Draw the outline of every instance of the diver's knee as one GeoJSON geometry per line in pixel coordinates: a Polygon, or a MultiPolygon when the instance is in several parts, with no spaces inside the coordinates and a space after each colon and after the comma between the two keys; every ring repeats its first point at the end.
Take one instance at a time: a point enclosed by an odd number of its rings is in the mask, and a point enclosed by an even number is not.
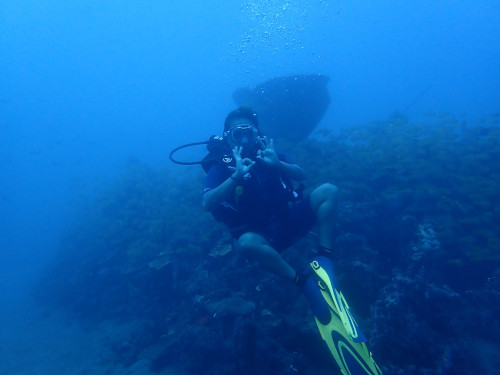
{"type": "Polygon", "coordinates": [[[238,244],[241,250],[244,251],[248,251],[254,248],[260,244],[261,242],[261,237],[255,233],[251,232],[248,232],[241,235],[238,240],[238,244]]]}
{"type": "Polygon", "coordinates": [[[321,187],[324,194],[328,197],[335,197],[338,193],[338,188],[334,185],[330,183],[325,183],[320,186],[321,187]]]}
{"type": "Polygon", "coordinates": [[[314,195],[316,199],[318,199],[322,201],[330,199],[335,199],[337,196],[338,192],[338,188],[334,185],[330,183],[324,183],[316,188],[312,193],[312,195],[314,195]]]}

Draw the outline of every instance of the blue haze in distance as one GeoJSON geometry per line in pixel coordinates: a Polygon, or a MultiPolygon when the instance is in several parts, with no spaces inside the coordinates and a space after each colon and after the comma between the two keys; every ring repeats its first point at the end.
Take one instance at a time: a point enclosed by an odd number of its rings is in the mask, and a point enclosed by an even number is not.
{"type": "Polygon", "coordinates": [[[230,96],[235,88],[259,83],[276,76],[306,73],[329,74],[332,103],[320,127],[331,129],[385,119],[395,110],[406,110],[409,118],[418,118],[427,112],[450,112],[470,121],[500,111],[500,5],[499,1],[443,0],[404,1],[238,0],[176,0],[118,1],[16,0],[0,4],[0,278],[2,289],[21,293],[54,254],[61,232],[75,220],[75,208],[112,180],[129,156],[155,166],[168,165],[168,152],[172,147],[188,142],[204,140],[211,134],[219,133],[224,116],[235,106],[230,96]]]}

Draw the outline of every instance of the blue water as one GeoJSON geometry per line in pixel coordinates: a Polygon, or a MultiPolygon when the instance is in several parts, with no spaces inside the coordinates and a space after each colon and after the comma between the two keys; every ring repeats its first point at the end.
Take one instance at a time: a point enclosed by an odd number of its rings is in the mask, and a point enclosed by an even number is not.
{"type": "Polygon", "coordinates": [[[397,109],[413,120],[431,122],[449,112],[464,122],[489,122],[491,115],[500,111],[500,2],[491,0],[478,1],[336,1],[310,0],[134,1],[126,0],[117,2],[44,0],[36,1],[3,2],[0,9],[0,287],[5,296],[0,303],[7,306],[10,299],[24,295],[54,256],[62,235],[78,219],[74,214],[119,175],[124,162],[132,157],[155,167],[169,166],[168,153],[171,148],[184,143],[206,139],[208,135],[219,133],[225,116],[234,106],[231,95],[236,88],[254,85],[277,76],[318,73],[328,75],[332,103],[319,127],[332,130],[386,119],[397,109]]]}

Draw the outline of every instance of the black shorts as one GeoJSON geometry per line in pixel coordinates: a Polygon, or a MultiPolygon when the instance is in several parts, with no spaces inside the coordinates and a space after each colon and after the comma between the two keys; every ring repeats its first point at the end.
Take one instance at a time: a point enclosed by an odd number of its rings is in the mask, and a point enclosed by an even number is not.
{"type": "Polygon", "coordinates": [[[289,204],[288,210],[287,214],[282,217],[273,217],[269,218],[263,222],[253,223],[249,223],[243,232],[251,232],[256,233],[264,237],[275,250],[280,251],[285,250],[302,237],[315,225],[316,219],[311,207],[310,199],[310,195],[305,195],[302,199],[289,204]]]}

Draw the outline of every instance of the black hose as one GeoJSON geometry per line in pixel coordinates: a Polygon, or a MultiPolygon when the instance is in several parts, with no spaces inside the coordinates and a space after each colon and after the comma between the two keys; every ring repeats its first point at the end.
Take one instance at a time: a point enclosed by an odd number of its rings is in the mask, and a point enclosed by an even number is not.
{"type": "Polygon", "coordinates": [[[173,154],[179,150],[185,148],[200,145],[207,144],[210,142],[208,141],[201,141],[203,142],[198,142],[186,144],[178,147],[172,150],[169,155],[169,159],[174,163],[182,165],[193,165],[200,164],[202,163],[201,159],[200,161],[191,161],[189,162],[176,160],[173,158],[173,154]]]}

